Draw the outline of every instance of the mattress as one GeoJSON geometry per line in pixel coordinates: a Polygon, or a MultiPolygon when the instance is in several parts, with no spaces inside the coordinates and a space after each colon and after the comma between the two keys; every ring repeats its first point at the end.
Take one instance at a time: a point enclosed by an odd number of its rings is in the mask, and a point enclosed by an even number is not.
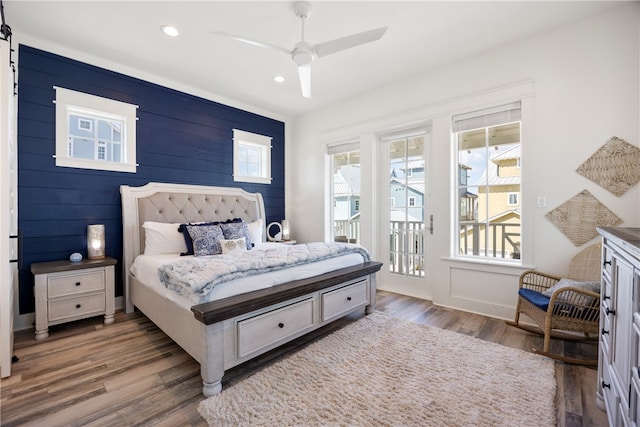
{"type": "MultiPolygon", "coordinates": [[[[361,264],[364,262],[363,256],[358,253],[349,253],[344,255],[311,263],[297,265],[292,267],[261,274],[244,277],[219,284],[212,289],[208,296],[208,301],[215,300],[270,287],[287,282],[311,277],[338,269],[361,264]]],[[[132,276],[136,278],[139,283],[134,282],[136,286],[140,285],[149,287],[156,292],[188,309],[195,303],[189,299],[179,295],[165,287],[159,279],[158,268],[163,264],[176,260],[183,259],[179,254],[160,254],[158,255],[139,255],[135,260],[130,270],[132,276]]],[[[263,243],[270,245],[278,243],[263,243]]]]}

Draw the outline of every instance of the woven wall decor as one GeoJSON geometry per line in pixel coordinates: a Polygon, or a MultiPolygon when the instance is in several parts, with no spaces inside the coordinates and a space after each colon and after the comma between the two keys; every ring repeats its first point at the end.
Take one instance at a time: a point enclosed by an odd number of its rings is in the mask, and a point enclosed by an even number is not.
{"type": "Polygon", "coordinates": [[[589,241],[598,235],[596,228],[598,226],[614,226],[619,224],[623,221],[618,217],[599,201],[588,190],[584,190],[546,214],[547,218],[578,247],[589,241]]]}
{"type": "Polygon", "coordinates": [[[587,160],[577,168],[577,172],[606,189],[617,196],[620,196],[640,181],[640,148],[630,144],[624,140],[614,136],[610,139],[601,147],[587,160]]]}

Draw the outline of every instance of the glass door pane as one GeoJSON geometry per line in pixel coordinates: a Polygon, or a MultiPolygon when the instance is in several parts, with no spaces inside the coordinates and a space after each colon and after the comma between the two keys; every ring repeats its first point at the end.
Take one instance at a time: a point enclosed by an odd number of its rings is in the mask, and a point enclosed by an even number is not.
{"type": "Polygon", "coordinates": [[[332,158],[333,201],[333,237],[334,241],[350,243],[360,243],[360,154],[358,150],[344,153],[334,154],[332,158]]]}
{"type": "Polygon", "coordinates": [[[407,276],[424,276],[425,224],[424,214],[425,210],[425,135],[420,135],[396,139],[389,143],[389,168],[390,172],[389,183],[389,269],[391,273],[407,276]]]}

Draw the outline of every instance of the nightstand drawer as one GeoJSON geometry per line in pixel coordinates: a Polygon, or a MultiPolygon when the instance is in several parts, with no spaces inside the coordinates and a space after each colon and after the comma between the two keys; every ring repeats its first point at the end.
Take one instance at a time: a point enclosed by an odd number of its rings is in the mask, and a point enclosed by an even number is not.
{"type": "Polygon", "coordinates": [[[54,322],[60,320],[85,316],[94,313],[104,313],[105,309],[105,295],[103,291],[95,294],[60,300],[50,300],[48,310],[48,322],[54,322]]]}
{"type": "Polygon", "coordinates": [[[104,290],[105,286],[105,276],[104,269],[90,271],[85,271],[74,274],[56,276],[48,278],[47,294],[49,298],[53,298],[82,293],[104,290]]]}

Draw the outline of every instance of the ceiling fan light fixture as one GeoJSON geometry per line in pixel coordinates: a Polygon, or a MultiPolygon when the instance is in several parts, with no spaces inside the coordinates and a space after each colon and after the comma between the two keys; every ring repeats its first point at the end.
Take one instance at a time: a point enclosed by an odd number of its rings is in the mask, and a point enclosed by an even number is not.
{"type": "Polygon", "coordinates": [[[179,31],[174,27],[170,25],[163,25],[162,27],[161,25],[161,30],[167,35],[172,37],[176,37],[179,35],[179,31]]]}

